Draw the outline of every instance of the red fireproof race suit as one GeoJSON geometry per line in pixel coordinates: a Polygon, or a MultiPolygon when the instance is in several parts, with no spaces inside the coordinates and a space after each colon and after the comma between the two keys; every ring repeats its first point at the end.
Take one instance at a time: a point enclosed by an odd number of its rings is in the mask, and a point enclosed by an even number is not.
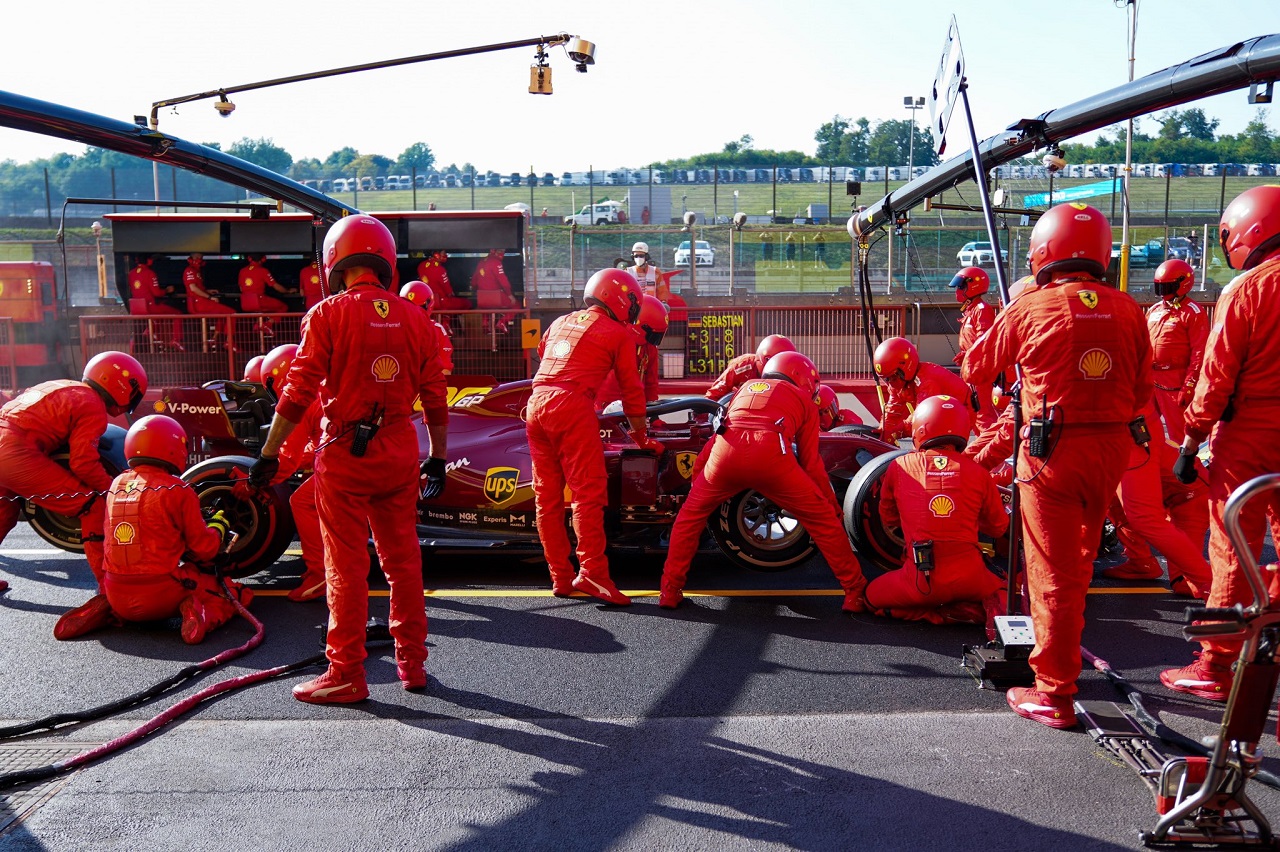
{"type": "MultiPolygon", "coordinates": [[[[101,587],[114,613],[125,621],[149,621],[176,616],[184,597],[199,597],[207,631],[229,622],[237,610],[223,594],[213,574],[203,573],[183,558],[187,554],[196,562],[212,562],[220,547],[221,534],[206,526],[195,491],[178,477],[155,465],[140,465],[119,475],[113,483],[106,507],[105,576],[101,587]]],[[[234,592],[240,584],[229,583],[234,592]]]]}
{"type": "Polygon", "coordinates": [[[764,365],[764,359],[754,353],[747,353],[733,358],[722,373],[704,394],[708,398],[717,400],[734,391],[746,382],[761,378],[764,365]]]}
{"type": "MultiPolygon", "coordinates": [[[[471,278],[471,288],[476,300],[476,307],[482,309],[515,307],[517,303],[513,295],[510,283],[503,266],[503,259],[499,257],[486,257],[479,262],[471,278]]],[[[498,321],[504,325],[510,323],[515,318],[515,313],[506,313],[497,317],[498,321]]],[[[484,323],[485,328],[489,326],[489,320],[486,316],[484,323]]]]}
{"type": "Polygon", "coordinates": [[[537,348],[541,359],[527,407],[526,427],[532,464],[538,530],[553,582],[562,587],[574,579],[564,513],[564,494],[566,483],[573,495],[572,520],[578,542],[577,553],[580,570],[590,578],[609,579],[603,511],[607,503],[607,482],[603,448],[594,403],[594,393],[611,371],[619,384],[624,413],[635,428],[645,428],[644,394],[636,361],[636,339],[630,327],[613,319],[598,305],[554,319],[537,348]]]}
{"type": "MultiPolygon", "coordinates": [[[[1214,577],[1208,603],[1209,607],[1229,607],[1237,603],[1248,604],[1253,600],[1238,557],[1222,523],[1225,504],[1233,489],[1259,475],[1280,471],[1280,443],[1277,439],[1277,424],[1280,420],[1280,311],[1280,252],[1272,252],[1270,257],[1235,280],[1218,299],[1199,381],[1192,401],[1184,414],[1186,436],[1200,442],[1210,435],[1211,462],[1208,481],[1210,508],[1209,559],[1214,577]]],[[[1240,514],[1241,528],[1249,541],[1255,560],[1260,558],[1267,513],[1280,511],[1279,502],[1256,498],[1240,514]]],[[[1205,641],[1201,662],[1215,670],[1226,671],[1239,654],[1240,642],[1205,641]]]]}
{"type": "Polygon", "coordinates": [[[274,278],[267,268],[251,260],[248,265],[240,270],[238,277],[238,284],[241,295],[257,294],[259,307],[255,310],[244,309],[248,312],[281,313],[288,311],[288,306],[278,299],[267,295],[266,291],[268,287],[278,290],[283,289],[274,278]]]}
{"type": "MultiPolygon", "coordinates": [[[[305,569],[299,585],[300,593],[325,585],[324,547],[321,531],[316,493],[316,477],[312,475],[302,482],[290,497],[290,506],[301,547],[305,569]]],[[[307,409],[297,426],[284,441],[279,450],[280,468],[271,484],[283,482],[299,470],[314,471],[316,446],[321,443],[322,419],[320,400],[316,398],[307,409]]]]}
{"type": "Polygon", "coordinates": [[[882,439],[891,443],[910,434],[910,418],[915,406],[925,399],[937,395],[947,395],[961,401],[973,416],[971,389],[966,381],[942,366],[927,362],[921,362],[915,379],[900,390],[888,385],[888,396],[881,423],[882,439]]]}
{"type": "Polygon", "coordinates": [[[304,311],[308,310],[324,298],[321,283],[321,271],[317,263],[313,261],[299,272],[299,287],[304,299],[304,311]]]}
{"type": "Polygon", "coordinates": [[[1016,361],[1022,368],[1021,404],[1028,419],[1050,413],[1051,428],[1047,458],[1030,457],[1029,442],[1022,441],[1016,467],[1022,490],[1023,537],[1031,611],[1038,645],[1029,660],[1036,676],[1036,689],[1049,695],[1074,695],[1081,666],[1080,646],[1087,590],[1093,574],[1093,559],[1110,498],[1118,485],[1134,444],[1126,424],[1140,414],[1151,396],[1150,344],[1141,310],[1131,297],[1089,277],[1063,277],[1037,290],[1025,292],[998,316],[992,329],[967,353],[962,373],[966,382],[989,382],[1016,361]]]}
{"type": "MultiPolygon", "coordinates": [[[[145,304],[142,314],[155,315],[182,315],[182,311],[176,307],[158,300],[166,295],[166,289],[160,285],[156,274],[150,266],[140,263],[131,270],[128,277],[130,300],[141,299],[145,304]]],[[[181,320],[171,320],[170,325],[169,341],[178,344],[181,340],[181,320]]]]}
{"type": "MultiPolygon", "coordinates": [[[[659,364],[660,354],[657,347],[644,340],[643,331],[635,326],[629,326],[636,337],[636,352],[637,362],[643,385],[646,404],[659,400],[659,364]]],[[[621,389],[611,372],[604,377],[596,394],[597,409],[601,410],[610,403],[621,398],[621,389]]]]}
{"type": "MultiPolygon", "coordinates": [[[[962,321],[958,339],[958,351],[954,359],[956,365],[963,365],[964,357],[977,339],[989,329],[994,322],[996,311],[980,297],[974,297],[965,301],[961,307],[962,321]]],[[[993,425],[998,415],[992,400],[992,385],[983,385],[974,387],[978,401],[976,416],[977,431],[981,432],[993,425]]]]}
{"type": "MultiPolygon", "coordinates": [[[[1196,465],[1200,479],[1189,485],[1181,483],[1173,474],[1172,470],[1178,456],[1178,445],[1167,440],[1152,439],[1152,452],[1159,471],[1163,509],[1172,523],[1190,542],[1197,556],[1203,553],[1209,526],[1209,511],[1207,481],[1207,473],[1201,464],[1196,465]]],[[[1153,576],[1159,575],[1159,567],[1153,560],[1149,543],[1131,527],[1122,506],[1112,506],[1111,517],[1117,528],[1117,536],[1124,546],[1130,562],[1137,566],[1149,566],[1154,568],[1153,576]]],[[[1211,574],[1206,573],[1200,581],[1195,581],[1196,591],[1207,593],[1210,587],[1211,574]]],[[[1170,571],[1171,579],[1177,576],[1175,569],[1170,571]]],[[[1210,571],[1206,562],[1205,571],[1210,571]]]]}
{"type": "Polygon", "coordinates": [[[1162,454],[1161,448],[1167,444],[1155,431],[1158,427],[1158,416],[1153,401],[1143,410],[1146,420],[1154,433],[1148,450],[1134,445],[1130,450],[1127,467],[1122,476],[1117,493],[1123,520],[1112,518],[1129,538],[1137,538],[1159,551],[1168,560],[1170,581],[1182,576],[1191,584],[1194,592],[1207,593],[1211,582],[1210,569],[1203,557],[1203,529],[1195,540],[1168,519],[1161,475],[1172,477],[1172,466],[1176,458],[1176,450],[1172,459],[1162,454]]]}
{"type": "Polygon", "coordinates": [[[707,518],[725,501],[747,488],[756,490],[796,518],[813,539],[846,593],[860,591],[866,584],[842,523],[842,515],[818,451],[819,413],[814,401],[790,382],[780,379],[758,379],[747,383],[737,392],[726,414],[727,429],[712,444],[673,525],[662,580],[663,593],[682,591],[707,518]]]}
{"type": "Polygon", "coordinates": [[[365,278],[316,305],[303,320],[301,342],[276,413],[297,424],[318,394],[326,424],[323,437],[328,444],[316,454],[315,475],[330,615],[326,654],[337,674],[364,679],[359,669],[365,657],[365,626],[368,610],[368,568],[367,537],[371,530],[390,589],[390,630],[395,640],[397,661],[412,666],[426,660],[427,621],[423,597],[422,564],[416,531],[419,473],[418,441],[411,421],[415,396],[420,396],[426,422],[440,425],[447,417],[446,386],[429,318],[421,308],[365,278]],[[363,457],[352,456],[352,443],[359,423],[381,419],[363,457]]]}
{"type": "Polygon", "coordinates": [[[830,431],[841,426],[856,425],[864,425],[861,419],[856,413],[849,409],[839,409],[833,421],[824,431],[830,431]]]}
{"type": "Polygon", "coordinates": [[[442,323],[432,320],[432,325],[437,333],[436,343],[439,353],[442,372],[446,375],[451,374],[454,369],[453,354],[454,350],[449,329],[442,323]]]}
{"type": "Polygon", "coordinates": [[[237,313],[234,309],[202,294],[207,294],[203,280],[203,272],[201,267],[188,263],[183,275],[184,288],[186,287],[188,312],[192,314],[232,314],[237,313]]]}
{"type": "Polygon", "coordinates": [[[979,548],[978,533],[999,537],[1008,528],[1009,520],[998,491],[988,472],[950,447],[911,452],[894,460],[883,476],[879,510],[886,528],[901,527],[906,543],[902,568],[888,572],[872,581],[866,589],[867,606],[892,617],[913,620],[945,621],[941,607],[958,602],[979,603],[1003,587],[1003,581],[986,567],[979,548]],[[911,543],[932,542],[933,569],[926,573],[916,566],[911,543]]]}
{"type": "Polygon", "coordinates": [[[418,278],[428,284],[433,293],[433,310],[443,312],[468,310],[472,308],[470,301],[455,294],[445,267],[439,261],[428,258],[419,264],[417,270],[418,278]]]}
{"type": "MultiPolygon", "coordinates": [[[[1180,444],[1184,437],[1183,412],[1192,397],[1200,374],[1209,332],[1208,315],[1196,301],[1186,297],[1156,303],[1147,310],[1147,322],[1152,348],[1155,404],[1171,439],[1180,444]]],[[[1149,425],[1155,435],[1159,424],[1153,420],[1149,425]]]]}
{"type": "Polygon", "coordinates": [[[34,386],[0,408],[0,542],[15,527],[20,515],[20,504],[14,497],[31,497],[36,504],[73,518],[80,515],[85,555],[94,576],[101,583],[103,554],[102,541],[105,506],[104,496],[112,481],[101,461],[97,444],[109,421],[105,404],[97,392],[80,381],[56,380],[34,386]],[[48,458],[62,447],[69,447],[69,471],[48,458]]]}

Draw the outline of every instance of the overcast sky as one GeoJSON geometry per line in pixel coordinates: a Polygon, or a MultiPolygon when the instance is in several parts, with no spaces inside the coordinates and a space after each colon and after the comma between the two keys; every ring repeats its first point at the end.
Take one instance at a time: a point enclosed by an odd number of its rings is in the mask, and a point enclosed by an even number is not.
{"type": "MultiPolygon", "coordinates": [[[[174,4],[62,0],[54,5],[17,6],[9,12],[1,88],[128,121],[156,100],[316,70],[568,32],[597,43],[597,63],[588,74],[577,74],[561,48],[552,50],[555,95],[543,97],[527,94],[532,47],[234,94],[237,111],[220,119],[208,100],[161,111],[160,130],[188,140],[228,145],[242,138],[271,138],[297,158],[324,157],[341,146],[394,157],[415,141],[427,142],[441,166],[469,161],[486,170],[554,172],[624,166],[712,151],[747,133],[759,147],[815,151],[814,130],[834,116],[906,119],[902,96],[927,94],[952,13],[959,23],[979,139],[1016,121],[1125,82],[1127,11],[1112,0],[1037,3],[1026,0],[911,0],[873,3],[862,0],[653,0],[636,4],[614,0],[426,2],[295,0],[183,0],[174,4]]],[[[1278,0],[1141,0],[1134,74],[1143,75],[1251,36],[1280,32],[1278,0]]],[[[0,128],[0,159],[29,160],[84,146],[0,128]]],[[[1230,133],[1240,132],[1256,111],[1241,91],[1198,103],[1230,133]]]]}

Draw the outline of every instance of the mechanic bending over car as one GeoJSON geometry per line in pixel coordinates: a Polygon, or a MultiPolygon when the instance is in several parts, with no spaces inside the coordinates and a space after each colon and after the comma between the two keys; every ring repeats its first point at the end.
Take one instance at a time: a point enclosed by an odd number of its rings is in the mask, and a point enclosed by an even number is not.
{"type": "Polygon", "coordinates": [[[1103,214],[1086,204],[1070,203],[1053,207],[1038,220],[1029,239],[1030,265],[1038,287],[1009,304],[963,359],[962,376],[965,381],[983,387],[1016,363],[1022,368],[1021,406],[1028,425],[1028,440],[1021,443],[1016,468],[1020,486],[1028,590],[1037,645],[1029,660],[1036,678],[1033,688],[1015,687],[1006,692],[1007,703],[1017,714],[1057,729],[1075,726],[1073,699],[1082,665],[1080,650],[1087,590],[1093,574],[1093,557],[1110,500],[1130,459],[1130,447],[1150,439],[1134,425],[1150,398],[1152,388],[1150,346],[1142,311],[1130,296],[1103,283],[1110,256],[1111,228],[1103,214]]]}
{"type": "MultiPolygon", "coordinates": [[[[1220,241],[1228,266],[1244,272],[1224,289],[1217,303],[1200,376],[1184,419],[1185,435],[1174,471],[1183,483],[1192,483],[1198,476],[1195,464],[1199,444],[1209,435],[1212,458],[1208,478],[1210,509],[1209,557],[1213,577],[1207,606],[1219,608],[1253,601],[1238,555],[1223,524],[1223,508],[1234,489],[1258,475],[1280,472],[1280,447],[1276,425],[1280,418],[1280,241],[1280,186],[1268,185],[1246,190],[1225,207],[1219,227],[1220,241]]],[[[1160,681],[1170,689],[1224,702],[1232,687],[1231,665],[1239,657],[1240,641],[1205,640],[1199,659],[1187,666],[1162,672],[1160,681]]],[[[1260,558],[1267,513],[1271,513],[1273,537],[1280,506],[1276,501],[1251,501],[1240,515],[1240,526],[1250,544],[1254,560],[1260,558]]]]}
{"type": "Polygon", "coordinates": [[[880,425],[881,439],[892,444],[911,434],[911,411],[928,397],[941,394],[960,400],[968,409],[975,423],[977,415],[973,403],[974,391],[966,382],[946,368],[929,362],[921,362],[916,347],[907,338],[893,337],[882,341],[874,352],[873,361],[876,374],[885,381],[889,389],[880,425]]]}
{"type": "Polygon", "coordinates": [[[605,376],[612,371],[621,390],[623,410],[631,426],[630,435],[640,449],[662,454],[662,445],[648,437],[644,395],[636,359],[636,339],[630,326],[638,319],[644,293],[634,277],[623,269],[607,269],[596,272],[585,285],[584,300],[589,307],[554,319],[537,347],[540,360],[526,410],[526,429],[531,459],[538,532],[550,570],[553,594],[564,598],[576,590],[618,606],[632,603],[611,580],[605,549],[604,508],[607,502],[607,480],[604,454],[595,407],[595,394],[605,376]],[[574,577],[564,513],[564,492],[567,484],[573,495],[572,520],[577,539],[578,575],[574,577]]]}
{"type": "Polygon", "coordinates": [[[435,497],[444,488],[447,440],[446,387],[434,330],[424,312],[389,289],[394,279],[396,247],[392,234],[376,218],[358,214],[341,219],[325,235],[322,258],[330,296],[312,308],[302,321],[302,336],[259,459],[251,467],[249,483],[256,488],[267,485],[278,472],[280,448],[318,395],[325,420],[324,444],[316,455],[315,472],[330,616],[325,648],[330,667],[318,677],[294,687],[293,696],[301,701],[320,704],[357,702],[368,698],[365,671],[365,627],[368,614],[368,533],[372,534],[390,590],[389,628],[394,638],[398,677],[406,690],[426,687],[427,630],[421,557],[415,528],[421,471],[423,498],[435,497]],[[415,397],[420,397],[431,442],[430,457],[418,468],[418,435],[411,422],[415,397]]]}
{"type": "MultiPolygon", "coordinates": [[[[640,310],[634,325],[629,327],[635,335],[637,365],[644,389],[645,403],[653,403],[659,400],[659,379],[660,353],[658,349],[668,327],[668,306],[655,296],[645,295],[642,299],[640,310]]],[[[596,393],[596,411],[603,411],[607,405],[621,399],[620,387],[613,374],[609,373],[603,379],[596,393]]]]}
{"type": "Polygon", "coordinates": [[[905,542],[903,566],[873,579],[865,591],[869,610],[883,616],[936,623],[966,622],[986,624],[989,639],[995,639],[994,617],[1005,613],[1005,584],[984,563],[978,537],[979,532],[996,538],[1008,530],[1009,518],[995,484],[986,470],[963,454],[971,427],[971,413],[962,400],[940,394],[923,400],[912,415],[912,438],[916,450],[896,458],[887,468],[881,483],[879,510],[885,529],[901,527],[905,542]]]}
{"type": "Polygon", "coordinates": [[[760,378],[766,363],[774,356],[783,352],[798,351],[795,346],[786,336],[775,334],[764,337],[758,345],[755,352],[744,353],[731,359],[726,368],[704,394],[708,399],[719,400],[747,382],[760,378]]]}
{"type": "Polygon", "coordinates": [[[109,416],[132,414],[147,390],[147,375],[138,361],[123,352],[107,351],[94,356],[85,366],[81,380],[55,380],[36,385],[0,407],[0,543],[20,518],[22,498],[62,515],[80,518],[85,556],[101,591],[103,556],[104,497],[113,482],[99,454],[99,440],[107,428],[109,416]],[[69,447],[69,469],[53,461],[49,455],[69,447]]]}
{"type": "Polygon", "coordinates": [[[760,379],[747,382],[730,402],[722,430],[699,455],[691,488],[673,524],[662,579],[659,606],[673,610],[681,603],[687,575],[707,518],[722,503],[743,489],[754,489],[796,518],[811,535],[845,592],[844,611],[863,612],[866,583],[843,525],[842,513],[819,453],[818,370],[810,359],[798,352],[783,352],[768,360],[760,379]]]}
{"type": "MultiPolygon", "coordinates": [[[[100,592],[84,604],[65,613],[54,626],[54,637],[66,641],[104,627],[181,616],[181,638],[188,644],[200,644],[208,633],[229,621],[237,613],[234,604],[226,597],[213,572],[200,570],[199,563],[213,563],[231,524],[221,511],[205,523],[196,492],[178,477],[188,459],[188,438],[180,423],[165,415],[148,415],[133,424],[125,437],[124,452],[130,469],[116,477],[106,498],[104,574],[100,592]]],[[[226,585],[244,606],[251,602],[253,591],[229,579],[226,585]]]]}
{"type": "Polygon", "coordinates": [[[854,411],[840,408],[837,393],[827,385],[822,385],[818,391],[818,404],[820,411],[820,431],[827,432],[840,426],[853,425],[862,425],[862,421],[854,411]]]}

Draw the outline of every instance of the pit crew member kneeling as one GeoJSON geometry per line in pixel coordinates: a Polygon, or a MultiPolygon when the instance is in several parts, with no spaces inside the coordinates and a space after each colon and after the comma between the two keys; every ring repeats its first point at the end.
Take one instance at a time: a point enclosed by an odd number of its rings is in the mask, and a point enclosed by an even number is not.
{"type": "MultiPolygon", "coordinates": [[[[230,526],[221,511],[205,524],[196,493],[177,476],[188,460],[187,436],[180,423],[162,414],[142,417],[129,429],[125,441],[125,455],[130,469],[115,478],[106,502],[105,570],[101,593],[61,617],[54,629],[55,639],[70,640],[100,628],[128,622],[154,621],[182,615],[181,637],[188,645],[201,643],[208,632],[228,622],[237,610],[224,594],[213,574],[199,570],[197,563],[212,563],[230,526]]],[[[252,591],[230,580],[227,585],[245,606],[252,600],[252,591]]]]}
{"type": "Polygon", "coordinates": [[[818,451],[819,413],[816,401],[819,373],[811,360],[798,352],[784,352],[768,360],[761,379],[748,382],[735,394],[726,414],[726,428],[699,458],[701,464],[672,529],[662,580],[659,606],[672,609],[680,605],[687,576],[706,519],[720,504],[744,489],[754,489],[795,517],[812,537],[845,591],[844,611],[863,612],[865,581],[842,524],[842,514],[818,451]]]}
{"type": "Polygon", "coordinates": [[[991,625],[991,616],[1003,614],[1002,581],[984,565],[977,534],[1002,535],[1010,522],[993,479],[983,467],[963,455],[971,423],[970,413],[963,402],[942,394],[924,400],[913,414],[912,437],[916,450],[895,459],[885,472],[881,487],[879,513],[886,528],[901,527],[906,543],[903,567],[875,578],[866,589],[867,608],[880,615],[935,623],[980,622],[991,625]]]}

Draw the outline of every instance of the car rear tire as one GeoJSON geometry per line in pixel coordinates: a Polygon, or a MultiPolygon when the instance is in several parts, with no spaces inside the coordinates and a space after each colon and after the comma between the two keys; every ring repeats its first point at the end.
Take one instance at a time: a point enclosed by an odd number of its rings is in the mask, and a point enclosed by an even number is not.
{"type": "MultiPolygon", "coordinates": [[[[84,548],[81,539],[81,523],[79,518],[60,514],[38,505],[24,501],[22,514],[38,537],[57,548],[72,553],[83,553],[84,548]]],[[[114,424],[109,424],[99,442],[99,454],[106,472],[114,479],[124,468],[123,443],[126,430],[114,424]]],[[[64,468],[69,468],[69,451],[65,450],[49,457],[64,468]]]]}
{"type": "Polygon", "coordinates": [[[222,571],[228,577],[244,577],[267,569],[284,553],[294,536],[295,530],[289,505],[287,488],[279,486],[260,489],[255,499],[244,499],[233,492],[236,483],[247,479],[249,469],[254,459],[242,456],[226,456],[201,462],[183,474],[182,478],[196,490],[202,509],[223,510],[231,521],[231,528],[240,535],[222,571]]]}
{"type": "Polygon", "coordinates": [[[885,472],[893,460],[908,451],[898,450],[877,456],[866,463],[851,480],[846,492],[843,507],[845,529],[852,541],[856,552],[882,570],[890,570],[901,567],[904,547],[900,529],[887,529],[880,520],[879,507],[880,485],[885,472]]]}
{"type": "Polygon", "coordinates": [[[786,570],[806,561],[816,550],[815,544],[798,520],[756,491],[748,490],[738,494],[721,505],[718,512],[708,521],[711,534],[723,553],[741,567],[756,571],[771,572],[786,570]]]}

